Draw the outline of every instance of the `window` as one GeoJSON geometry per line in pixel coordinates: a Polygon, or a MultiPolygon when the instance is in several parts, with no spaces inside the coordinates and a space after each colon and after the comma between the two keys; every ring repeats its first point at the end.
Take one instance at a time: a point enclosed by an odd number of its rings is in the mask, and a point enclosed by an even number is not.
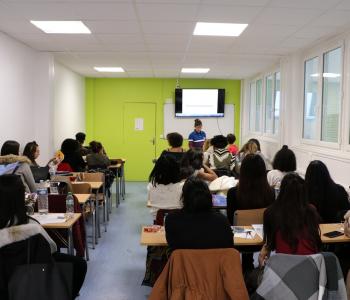
{"type": "Polygon", "coordinates": [[[303,137],[306,139],[316,139],[317,131],[317,114],[318,88],[318,79],[319,75],[318,72],[318,68],[319,60],[317,56],[305,62],[304,75],[304,120],[303,137]]]}
{"type": "Polygon", "coordinates": [[[303,138],[311,140],[329,142],[334,143],[338,143],[341,99],[342,62],[342,48],[340,47],[327,52],[320,56],[315,57],[306,61],[304,67],[304,115],[303,138]]]}
{"type": "Polygon", "coordinates": [[[322,113],[322,133],[321,140],[329,142],[338,142],[339,119],[341,99],[341,85],[342,61],[342,57],[341,48],[337,48],[324,54],[323,72],[323,90],[322,113]]]}
{"type": "Polygon", "coordinates": [[[273,133],[273,124],[274,120],[273,113],[274,113],[273,102],[274,95],[273,88],[273,76],[271,75],[266,77],[266,81],[265,100],[265,132],[268,133],[273,133]]]}
{"type": "Polygon", "coordinates": [[[254,82],[253,81],[250,85],[250,117],[249,122],[250,122],[249,126],[251,132],[256,131],[256,121],[255,117],[256,111],[256,83],[254,82]]]}
{"type": "Polygon", "coordinates": [[[261,131],[260,125],[261,123],[261,119],[262,101],[263,93],[262,89],[263,87],[262,83],[262,79],[260,79],[256,81],[256,100],[255,119],[255,131],[257,132],[261,131]]]}
{"type": "Polygon", "coordinates": [[[280,97],[281,92],[280,83],[281,81],[280,76],[280,72],[276,72],[274,75],[274,88],[275,92],[274,109],[274,134],[278,134],[279,130],[280,122],[280,97]]]}

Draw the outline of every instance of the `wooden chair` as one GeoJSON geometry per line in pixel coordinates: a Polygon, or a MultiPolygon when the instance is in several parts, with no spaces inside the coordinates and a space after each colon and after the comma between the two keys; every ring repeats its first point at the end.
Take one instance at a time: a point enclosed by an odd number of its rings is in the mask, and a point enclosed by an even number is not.
{"type": "MultiPolygon", "coordinates": [[[[107,230],[107,213],[108,215],[107,206],[107,200],[105,194],[105,177],[104,173],[100,172],[95,172],[93,173],[81,173],[82,180],[86,182],[103,182],[102,192],[101,190],[99,193],[94,194],[93,193],[91,198],[95,200],[96,200],[96,205],[103,206],[103,219],[105,227],[105,233],[107,230]],[[97,195],[97,200],[96,198],[97,195]]],[[[98,230],[100,236],[100,231],[98,228],[98,230]]],[[[97,219],[99,219],[99,216],[97,216],[97,219]]]]}
{"type": "Polygon", "coordinates": [[[56,175],[52,177],[51,181],[58,182],[63,182],[67,184],[67,192],[72,192],[73,194],[73,190],[71,182],[69,176],[56,175]]]}
{"type": "Polygon", "coordinates": [[[238,210],[235,211],[234,215],[234,219],[233,221],[235,226],[249,226],[253,224],[263,224],[263,218],[264,212],[266,208],[261,208],[259,209],[238,210]]]}
{"type": "MultiPolygon", "coordinates": [[[[95,207],[93,204],[94,201],[88,200],[89,204],[88,206],[84,204],[83,207],[83,215],[86,222],[88,216],[91,215],[92,217],[92,245],[93,249],[95,249],[96,239],[97,241],[96,232],[96,222],[95,207]]],[[[92,189],[90,184],[85,182],[80,182],[82,183],[76,183],[72,185],[74,195],[75,194],[91,194],[92,196],[92,189]]]]}

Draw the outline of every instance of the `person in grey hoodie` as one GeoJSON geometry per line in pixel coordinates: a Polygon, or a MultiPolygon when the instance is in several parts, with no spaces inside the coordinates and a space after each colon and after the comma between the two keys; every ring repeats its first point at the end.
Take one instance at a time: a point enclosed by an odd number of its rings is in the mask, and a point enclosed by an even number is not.
{"type": "Polygon", "coordinates": [[[1,149],[0,164],[0,175],[7,174],[15,174],[20,176],[25,187],[25,192],[32,193],[36,192],[36,187],[34,178],[30,168],[30,161],[27,157],[23,156],[19,156],[19,149],[20,145],[17,141],[9,140],[3,144],[1,149]]]}

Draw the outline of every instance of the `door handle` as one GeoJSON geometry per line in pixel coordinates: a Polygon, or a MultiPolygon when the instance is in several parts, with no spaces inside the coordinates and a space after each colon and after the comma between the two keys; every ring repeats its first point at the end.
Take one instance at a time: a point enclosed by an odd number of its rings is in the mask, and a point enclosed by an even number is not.
{"type": "Polygon", "coordinates": [[[155,138],[152,138],[150,141],[152,144],[153,145],[155,145],[155,138]]]}

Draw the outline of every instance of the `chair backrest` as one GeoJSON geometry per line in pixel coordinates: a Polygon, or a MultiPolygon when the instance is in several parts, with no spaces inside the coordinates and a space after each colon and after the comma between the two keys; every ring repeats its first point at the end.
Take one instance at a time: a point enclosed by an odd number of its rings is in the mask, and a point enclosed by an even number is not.
{"type": "Polygon", "coordinates": [[[226,300],[231,299],[248,300],[249,296],[244,282],[241,265],[239,252],[231,248],[225,249],[203,249],[199,250],[187,249],[173,251],[170,258],[156,282],[148,300],[169,299],[173,297],[177,299],[219,299],[226,300]]]}
{"type": "Polygon", "coordinates": [[[100,172],[96,172],[88,173],[84,172],[86,173],[81,173],[82,178],[80,178],[84,181],[89,182],[104,182],[104,173],[100,172]]]}
{"type": "Polygon", "coordinates": [[[254,224],[263,224],[263,218],[264,212],[266,208],[262,208],[258,209],[240,210],[236,210],[234,214],[233,224],[236,226],[248,226],[254,224]]]}
{"type": "Polygon", "coordinates": [[[154,225],[157,225],[164,226],[164,217],[168,214],[174,212],[179,211],[179,209],[159,209],[157,212],[156,217],[154,221],[154,225]]]}
{"type": "Polygon", "coordinates": [[[76,194],[91,194],[92,192],[91,185],[88,183],[80,182],[82,183],[76,183],[72,185],[73,193],[76,194]]]}

